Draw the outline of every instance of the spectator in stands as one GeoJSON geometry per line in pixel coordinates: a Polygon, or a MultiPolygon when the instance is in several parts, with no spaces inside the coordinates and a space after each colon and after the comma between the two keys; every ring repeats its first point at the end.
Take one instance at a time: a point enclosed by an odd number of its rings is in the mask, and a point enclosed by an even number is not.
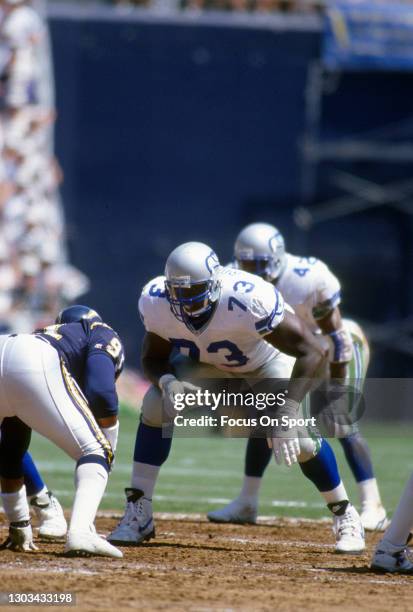
{"type": "Polygon", "coordinates": [[[56,311],[82,295],[89,287],[87,278],[67,263],[64,242],[64,222],[58,189],[63,176],[53,153],[53,129],[55,118],[53,83],[47,25],[28,0],[0,0],[0,59],[2,104],[0,114],[0,236],[5,242],[0,247],[0,329],[29,331],[53,319],[56,311]]]}

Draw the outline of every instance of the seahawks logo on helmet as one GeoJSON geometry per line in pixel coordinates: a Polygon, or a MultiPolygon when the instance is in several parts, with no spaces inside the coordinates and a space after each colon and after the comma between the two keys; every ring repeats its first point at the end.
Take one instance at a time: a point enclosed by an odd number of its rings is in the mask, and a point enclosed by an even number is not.
{"type": "Polygon", "coordinates": [[[278,233],[271,237],[269,241],[269,245],[270,249],[273,253],[277,253],[277,250],[281,247],[280,242],[283,240],[280,233],[278,231],[278,233]]]}
{"type": "Polygon", "coordinates": [[[215,252],[211,250],[211,251],[207,258],[205,263],[208,270],[211,274],[212,274],[214,270],[218,268],[220,266],[218,258],[215,252]]]}

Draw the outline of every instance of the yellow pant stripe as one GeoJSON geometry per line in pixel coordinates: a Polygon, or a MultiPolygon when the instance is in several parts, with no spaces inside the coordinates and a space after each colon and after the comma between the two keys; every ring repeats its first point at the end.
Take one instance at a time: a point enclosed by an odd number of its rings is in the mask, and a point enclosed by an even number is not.
{"type": "Polygon", "coordinates": [[[87,401],[77,383],[68,370],[64,361],[61,358],[61,370],[66,389],[72,400],[84,417],[99,443],[102,445],[107,455],[109,465],[111,465],[113,461],[113,452],[110,444],[98,425],[90,409],[87,401]]]}

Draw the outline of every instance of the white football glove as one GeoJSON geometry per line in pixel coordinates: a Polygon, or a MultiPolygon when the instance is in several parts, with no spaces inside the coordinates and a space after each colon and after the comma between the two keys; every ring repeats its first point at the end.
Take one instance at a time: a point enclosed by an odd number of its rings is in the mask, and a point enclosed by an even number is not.
{"type": "Polygon", "coordinates": [[[276,437],[267,439],[268,446],[273,449],[273,454],[278,465],[281,465],[284,459],[285,464],[289,467],[298,461],[298,456],[300,453],[299,437],[294,437],[289,439],[276,437]]]}
{"type": "Polygon", "coordinates": [[[289,427],[281,425],[281,420],[284,415],[290,418],[296,418],[298,410],[299,404],[293,400],[288,399],[280,411],[277,412],[277,417],[280,421],[280,425],[273,428],[272,434],[271,438],[267,438],[268,447],[272,448],[276,463],[281,466],[283,460],[288,467],[298,462],[298,457],[300,453],[300,446],[298,433],[295,427],[289,427]]]}
{"type": "Polygon", "coordinates": [[[20,521],[22,522],[9,526],[9,537],[0,545],[0,549],[9,549],[16,552],[29,552],[38,550],[33,541],[32,529],[29,521],[20,521]]]}
{"type": "Polygon", "coordinates": [[[172,419],[179,413],[175,407],[175,399],[178,394],[184,394],[190,392],[195,392],[201,388],[185,381],[181,381],[171,374],[165,374],[160,378],[158,383],[162,393],[163,403],[163,407],[167,416],[172,419]]]}

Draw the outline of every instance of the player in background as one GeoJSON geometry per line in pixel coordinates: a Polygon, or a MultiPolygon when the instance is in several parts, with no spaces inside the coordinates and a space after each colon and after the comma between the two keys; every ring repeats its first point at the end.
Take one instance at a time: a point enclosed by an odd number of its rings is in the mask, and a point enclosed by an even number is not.
{"type": "Polygon", "coordinates": [[[383,572],[396,573],[413,574],[413,562],[408,558],[407,544],[411,537],[411,533],[413,529],[413,473],[406,485],[401,498],[390,523],[382,538],[377,545],[372,558],[371,568],[383,572]]]}
{"type": "MultiPolygon", "coordinates": [[[[353,321],[342,319],[339,306],[341,300],[340,283],[324,263],[312,257],[298,257],[286,252],[283,237],[274,226],[264,223],[254,223],[244,228],[237,237],[234,248],[234,264],[237,268],[253,273],[270,282],[281,292],[285,301],[293,308],[297,315],[307,322],[314,334],[321,334],[328,339],[331,346],[330,357],[330,378],[357,386],[361,390],[369,362],[369,347],[361,328],[353,321]]],[[[357,482],[361,505],[361,518],[364,528],[368,530],[383,529],[387,523],[386,512],[382,504],[367,443],[355,424],[353,433],[339,438],[349,465],[357,482]]],[[[249,438],[246,451],[244,479],[240,495],[224,508],[208,513],[208,519],[216,522],[256,523],[259,491],[262,477],[272,455],[264,440],[257,438],[249,438]]],[[[357,407],[349,405],[349,412],[357,407]]]]}
{"type": "Polygon", "coordinates": [[[0,381],[1,400],[0,407],[1,432],[0,447],[0,476],[3,506],[10,524],[9,536],[3,546],[16,550],[34,550],[29,511],[23,477],[22,459],[30,443],[31,428],[49,439],[76,460],[75,497],[65,550],[69,555],[97,555],[121,557],[121,552],[97,535],[93,525],[97,509],[105,489],[117,441],[118,426],[117,421],[118,403],[115,382],[123,367],[124,355],[122,344],[118,336],[100,317],[96,312],[85,306],[74,306],[63,310],[58,317],[58,323],[31,334],[0,336],[0,353],[3,366],[0,381]],[[100,428],[91,411],[100,416],[100,428]]]}
{"type": "MultiPolygon", "coordinates": [[[[131,486],[125,490],[127,499],[125,513],[121,521],[108,538],[113,544],[136,545],[154,536],[152,496],[161,465],[167,460],[171,448],[173,420],[177,413],[174,408],[174,395],[195,389],[188,379],[229,378],[267,379],[276,378],[289,380],[288,397],[285,406],[277,411],[278,417],[297,415],[300,402],[314,383],[314,379],[324,376],[328,361],[326,343],[313,335],[305,324],[284,305],[282,295],[269,283],[244,271],[221,267],[215,253],[206,244],[191,242],[179,246],[168,256],[164,276],[156,277],[144,287],[139,302],[139,309],[146,331],[142,352],[143,373],[153,383],[144,398],[135,444],[131,486]]],[[[309,478],[321,493],[334,516],[337,552],[359,552],[364,549],[364,533],[357,511],[350,503],[339,474],[332,449],[326,441],[312,436],[307,430],[298,432],[292,429],[282,438],[279,430],[272,435],[272,445],[276,460],[290,465],[298,461],[305,476],[309,478]]]]}

